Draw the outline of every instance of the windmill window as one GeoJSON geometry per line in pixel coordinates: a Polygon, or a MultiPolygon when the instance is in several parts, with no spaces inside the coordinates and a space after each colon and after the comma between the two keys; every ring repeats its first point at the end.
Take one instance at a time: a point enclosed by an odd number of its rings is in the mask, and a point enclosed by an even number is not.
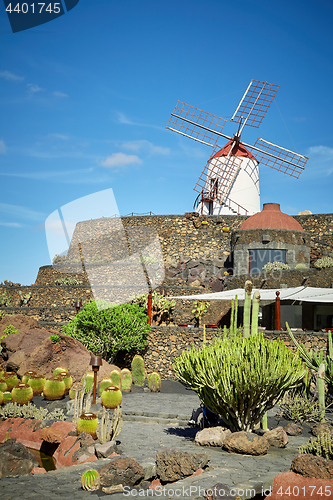
{"type": "Polygon", "coordinates": [[[287,251],[279,249],[253,249],[249,251],[249,272],[261,272],[263,267],[269,262],[281,262],[286,263],[286,255],[287,251]]]}

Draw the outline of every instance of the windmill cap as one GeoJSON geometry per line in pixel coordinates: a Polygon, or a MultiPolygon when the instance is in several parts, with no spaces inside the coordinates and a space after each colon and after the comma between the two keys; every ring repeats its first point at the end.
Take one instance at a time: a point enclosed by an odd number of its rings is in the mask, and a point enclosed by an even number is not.
{"type": "Polygon", "coordinates": [[[280,204],[276,203],[265,203],[261,212],[259,212],[251,216],[240,226],[239,230],[256,229],[278,229],[298,231],[304,231],[301,225],[292,217],[280,211],[280,204]]]}

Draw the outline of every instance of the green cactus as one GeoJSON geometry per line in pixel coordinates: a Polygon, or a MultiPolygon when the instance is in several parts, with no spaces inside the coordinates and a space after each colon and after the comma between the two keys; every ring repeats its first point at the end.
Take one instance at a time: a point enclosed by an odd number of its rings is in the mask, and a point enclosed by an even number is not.
{"type": "Polygon", "coordinates": [[[30,379],[32,375],[37,375],[37,371],[36,373],[34,370],[30,370],[26,372],[25,373],[22,378],[22,383],[28,384],[27,383],[29,379],[30,379]]]}
{"type": "Polygon", "coordinates": [[[110,378],[112,382],[112,385],[117,387],[121,390],[122,389],[121,384],[121,371],[118,369],[113,369],[110,374],[110,378]]]}
{"type": "Polygon", "coordinates": [[[148,386],[151,392],[159,392],[161,387],[161,379],[160,375],[156,372],[153,372],[148,375],[148,386]]]}
{"type": "Polygon", "coordinates": [[[3,392],[7,391],[8,389],[8,387],[5,380],[6,379],[0,378],[0,391],[3,392]]]}
{"type": "Polygon", "coordinates": [[[100,477],[98,471],[94,469],[89,469],[82,474],[81,479],[81,485],[82,489],[89,491],[95,491],[99,489],[100,487],[101,482],[100,481],[100,477]]]}
{"type": "Polygon", "coordinates": [[[12,400],[11,392],[9,391],[4,391],[3,393],[4,401],[5,403],[13,401],[12,400]]]}
{"type": "Polygon", "coordinates": [[[29,403],[33,398],[33,389],[27,384],[23,383],[19,383],[17,386],[12,389],[11,394],[11,398],[13,402],[18,404],[19,405],[25,405],[29,403]]]}
{"type": "Polygon", "coordinates": [[[9,391],[11,391],[14,387],[18,385],[20,381],[17,376],[15,372],[5,372],[3,376],[7,385],[8,392],[9,391]]]}
{"type": "Polygon", "coordinates": [[[315,438],[311,438],[307,443],[303,445],[298,448],[298,452],[302,454],[311,454],[316,456],[320,456],[326,459],[331,460],[333,459],[333,437],[329,431],[323,431],[315,438]]]}
{"type": "Polygon", "coordinates": [[[108,413],[103,405],[103,412],[101,420],[98,425],[97,430],[97,436],[100,443],[103,444],[112,440],[116,438],[120,434],[122,427],[123,420],[122,418],[122,414],[120,406],[117,406],[114,410],[111,422],[110,419],[109,411],[108,413]]]}
{"type": "Polygon", "coordinates": [[[325,422],[325,379],[324,381],[325,373],[325,364],[321,363],[318,369],[317,376],[317,382],[318,390],[320,414],[320,420],[321,422],[325,422]]]}
{"type": "Polygon", "coordinates": [[[231,304],[231,311],[230,330],[230,336],[234,336],[238,334],[237,317],[238,319],[238,298],[236,295],[235,299],[232,299],[231,304]]]}
{"type": "Polygon", "coordinates": [[[36,396],[40,395],[43,391],[43,390],[46,380],[42,375],[36,374],[37,375],[32,375],[28,380],[28,385],[32,387],[34,396],[36,396]]]}
{"type": "Polygon", "coordinates": [[[144,362],[143,358],[139,355],[135,355],[133,359],[131,364],[133,381],[134,385],[140,386],[144,386],[145,378],[145,369],[144,362]]]}
{"type": "Polygon", "coordinates": [[[257,290],[254,294],[253,298],[252,311],[251,330],[251,335],[254,335],[258,333],[258,320],[259,310],[260,298],[260,294],[257,290]]]}
{"type": "Polygon", "coordinates": [[[56,376],[46,380],[46,381],[43,388],[43,394],[45,399],[50,401],[62,399],[64,397],[66,388],[65,384],[63,380],[60,376],[56,376]]]}
{"type": "Polygon", "coordinates": [[[236,337],[229,338],[225,336],[221,338],[217,337],[212,344],[203,348],[194,346],[189,350],[184,351],[175,361],[173,366],[179,381],[197,393],[201,401],[215,413],[221,415],[224,421],[235,431],[241,430],[250,431],[260,422],[266,411],[272,408],[279,400],[285,392],[298,385],[305,375],[305,367],[297,354],[293,354],[281,340],[274,340],[264,339],[262,332],[245,338],[239,333],[236,337]]]}
{"type": "Polygon", "coordinates": [[[99,386],[99,396],[100,398],[102,393],[107,387],[111,386],[115,386],[114,385],[110,377],[104,377],[100,383],[99,386]]]}
{"type": "Polygon", "coordinates": [[[55,377],[61,373],[64,372],[68,372],[68,369],[64,367],[57,367],[54,369],[53,376],[55,377]]]}
{"type": "Polygon", "coordinates": [[[122,387],[122,391],[125,392],[129,392],[131,391],[132,381],[132,375],[130,370],[126,368],[123,368],[121,371],[122,387]]]}
{"type": "Polygon", "coordinates": [[[120,405],[122,401],[122,393],[118,387],[110,386],[109,386],[102,392],[101,397],[102,405],[109,409],[113,409],[120,405]]]}
{"type": "Polygon", "coordinates": [[[92,439],[97,439],[97,435],[96,432],[98,424],[98,420],[97,415],[91,412],[87,412],[82,414],[78,420],[77,425],[77,434],[78,436],[81,432],[85,432],[89,434],[94,438],[92,439]]]}
{"type": "Polygon", "coordinates": [[[244,330],[243,334],[245,338],[250,336],[250,320],[251,302],[252,286],[253,286],[252,282],[248,280],[248,281],[245,282],[245,292],[244,311],[244,315],[243,324],[244,330]]]}
{"type": "Polygon", "coordinates": [[[88,393],[91,389],[93,387],[94,379],[94,373],[93,370],[82,376],[81,383],[83,383],[84,377],[86,381],[85,384],[85,392],[88,393]]]}
{"type": "Polygon", "coordinates": [[[57,376],[57,377],[61,377],[63,381],[65,384],[65,395],[69,394],[69,391],[72,385],[73,385],[73,381],[72,377],[68,371],[64,371],[66,372],[60,372],[57,376]]]}
{"type": "Polygon", "coordinates": [[[69,390],[69,399],[75,399],[76,393],[78,393],[80,398],[82,391],[82,384],[79,382],[75,382],[71,387],[69,390]]]}
{"type": "Polygon", "coordinates": [[[0,391],[0,407],[4,402],[4,396],[2,391],[0,391]]]}

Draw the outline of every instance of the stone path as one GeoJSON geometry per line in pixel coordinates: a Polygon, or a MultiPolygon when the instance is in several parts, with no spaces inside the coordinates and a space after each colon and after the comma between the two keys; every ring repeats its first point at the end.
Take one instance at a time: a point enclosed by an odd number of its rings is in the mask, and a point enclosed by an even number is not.
{"type": "MultiPolygon", "coordinates": [[[[297,447],[306,442],[310,436],[291,437],[286,449],[275,449],[271,447],[267,455],[260,457],[245,456],[228,453],[218,448],[199,448],[192,442],[197,430],[183,425],[190,417],[193,409],[199,407],[199,400],[194,393],[189,391],[181,394],[148,393],[124,394],[122,406],[124,417],[123,428],[118,438],[121,443],[119,447],[123,455],[136,459],[140,464],[146,467],[155,462],[157,449],[165,446],[180,448],[181,450],[194,452],[207,451],[211,459],[209,464],[212,468],[197,476],[188,478],[166,486],[164,491],[136,491],[137,496],[162,498],[195,499],[202,500],[204,496],[204,489],[209,489],[217,483],[225,484],[225,492],[234,498],[239,494],[243,500],[254,496],[254,491],[258,494],[272,485],[274,476],[290,469],[291,461],[297,453],[297,447]]],[[[106,496],[101,490],[94,492],[87,492],[81,489],[80,480],[83,471],[92,467],[97,469],[106,464],[109,458],[95,462],[65,468],[43,474],[0,479],[0,500],[23,500],[96,499],[106,496]]],[[[133,497],[135,492],[115,493],[108,498],[114,500],[123,500],[127,497],[133,497]]],[[[273,418],[276,412],[274,408],[269,414],[269,425],[277,426],[273,418]]],[[[98,404],[94,410],[101,409],[98,404]]]]}

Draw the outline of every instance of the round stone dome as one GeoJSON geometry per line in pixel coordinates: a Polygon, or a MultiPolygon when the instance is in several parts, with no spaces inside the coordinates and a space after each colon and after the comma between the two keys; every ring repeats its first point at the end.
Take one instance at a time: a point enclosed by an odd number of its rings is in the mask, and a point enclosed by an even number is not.
{"type": "Polygon", "coordinates": [[[280,204],[276,203],[265,203],[263,207],[262,211],[251,216],[240,226],[239,230],[258,229],[277,229],[299,231],[304,231],[301,225],[292,217],[286,214],[281,212],[280,208],[280,204]]]}

